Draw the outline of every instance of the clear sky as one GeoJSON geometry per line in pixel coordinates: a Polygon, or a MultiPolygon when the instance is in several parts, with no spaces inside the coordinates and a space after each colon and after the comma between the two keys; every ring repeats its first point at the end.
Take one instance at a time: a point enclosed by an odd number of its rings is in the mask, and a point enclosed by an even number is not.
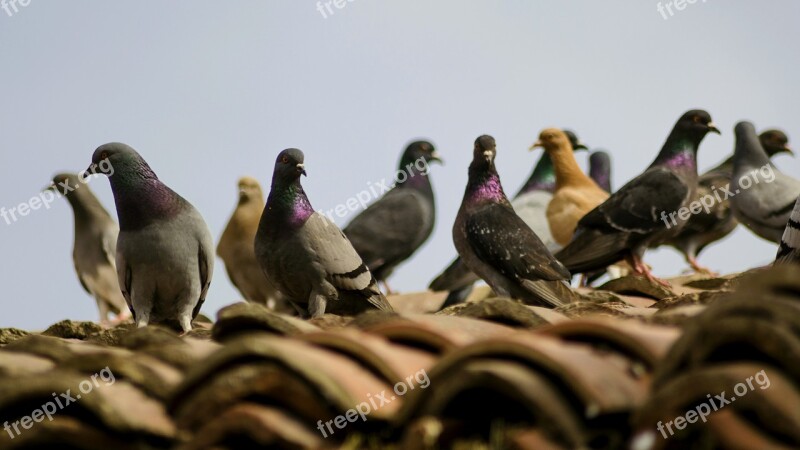
{"type": "MultiPolygon", "coordinates": [[[[732,126],[740,119],[753,120],[758,128],[780,126],[800,143],[800,96],[797,87],[800,47],[800,1],[699,0],[693,4],[659,14],[656,0],[574,1],[353,0],[323,18],[315,0],[232,1],[176,0],[168,2],[31,0],[27,6],[17,6],[0,13],[0,207],[12,208],[36,195],[56,171],[85,169],[96,146],[113,140],[130,144],[143,155],[163,181],[197,206],[218,239],[236,202],[236,178],[249,173],[268,187],[276,154],[287,146],[305,150],[308,175],[303,181],[313,205],[320,210],[332,209],[370,184],[392,176],[400,153],[408,141],[422,136],[434,141],[447,164],[432,171],[438,210],[436,230],[426,245],[390,279],[395,290],[421,290],[455,255],[450,229],[463,193],[474,138],[491,133],[498,142],[498,167],[507,192],[514,194],[541,153],[526,151],[544,126],[572,127],[590,147],[611,151],[616,188],[643,170],[653,159],[675,121],[686,109],[706,108],[724,133],[707,137],[700,149],[700,166],[707,169],[733,150],[732,126]]],[[[79,286],[72,264],[72,213],[64,199],[8,225],[0,219],[1,271],[0,327],[41,328],[62,319],[97,320],[96,304],[79,286]]],[[[770,262],[776,249],[741,227],[730,238],[701,254],[701,263],[726,273],[770,262]]],[[[204,312],[210,315],[239,298],[219,261],[204,312]]],[[[675,250],[663,249],[645,256],[658,275],[678,274],[686,266],[675,250]]],[[[114,211],[108,180],[97,178],[90,186],[109,210],[114,211]]],[[[781,170],[800,177],[800,161],[782,155],[775,160],[781,170]]]]}

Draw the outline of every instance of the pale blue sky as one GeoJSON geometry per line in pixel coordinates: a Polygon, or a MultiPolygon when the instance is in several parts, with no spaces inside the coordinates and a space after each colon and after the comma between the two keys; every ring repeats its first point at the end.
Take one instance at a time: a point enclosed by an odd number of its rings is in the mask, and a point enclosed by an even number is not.
{"type": "MultiPolygon", "coordinates": [[[[305,150],[309,177],[303,181],[314,207],[327,211],[379,179],[392,176],[400,152],[412,138],[427,137],[435,143],[448,164],[434,167],[432,177],[439,207],[436,229],[429,243],[391,279],[394,289],[421,290],[454,255],[450,229],[463,192],[473,139],[488,132],[498,141],[498,165],[507,193],[516,192],[540,154],[526,152],[541,128],[552,125],[573,128],[590,146],[607,148],[612,153],[616,188],[649,165],[676,119],[688,108],[706,108],[724,133],[707,137],[699,152],[701,169],[715,164],[733,150],[732,126],[740,119],[753,120],[759,129],[778,125],[800,142],[796,56],[800,54],[799,3],[791,0],[697,2],[665,21],[652,0],[604,1],[508,1],[354,0],[325,20],[312,0],[254,1],[33,1],[10,17],[0,9],[0,207],[10,208],[36,195],[56,171],[85,169],[96,146],[109,141],[124,141],[140,151],[163,181],[193,203],[202,212],[215,238],[221,234],[235,203],[237,177],[250,173],[268,186],[275,155],[288,146],[305,150]]],[[[0,244],[2,251],[0,326],[39,329],[64,318],[96,320],[96,307],[77,282],[71,262],[72,214],[63,199],[48,210],[38,210],[10,225],[0,220],[0,244]]],[[[727,273],[767,262],[774,257],[775,247],[740,228],[733,236],[702,254],[700,262],[727,273]]],[[[218,308],[239,299],[219,261],[204,312],[213,316],[218,308]]],[[[685,267],[681,257],[671,249],[648,253],[646,259],[660,275],[676,274],[685,267]]],[[[109,210],[114,208],[107,180],[97,178],[91,186],[109,210]]],[[[800,175],[800,162],[783,155],[775,161],[787,173],[800,175]]]]}

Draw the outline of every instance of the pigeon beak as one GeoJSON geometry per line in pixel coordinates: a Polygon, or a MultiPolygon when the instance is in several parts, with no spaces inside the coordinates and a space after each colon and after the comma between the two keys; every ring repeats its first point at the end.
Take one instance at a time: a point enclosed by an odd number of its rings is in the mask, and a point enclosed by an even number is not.
{"type": "Polygon", "coordinates": [[[573,151],[578,150],[589,150],[589,147],[581,141],[578,141],[577,144],[573,150],[573,151]]]}
{"type": "Polygon", "coordinates": [[[56,187],[55,184],[50,184],[41,190],[42,193],[47,192],[54,192],[56,191],[56,187]]]}
{"type": "Polygon", "coordinates": [[[485,150],[483,153],[483,154],[487,161],[491,162],[493,158],[494,154],[492,150],[485,150]]]}
{"type": "Polygon", "coordinates": [[[537,140],[536,142],[529,147],[529,151],[533,151],[535,149],[539,147],[543,147],[543,142],[542,144],[541,140],[537,140]]]}
{"type": "Polygon", "coordinates": [[[298,170],[298,172],[305,176],[307,176],[307,173],[305,169],[304,168],[304,164],[302,163],[298,163],[296,166],[298,170]]]}
{"type": "Polygon", "coordinates": [[[793,156],[796,154],[794,152],[788,144],[784,146],[784,151],[789,154],[793,156]]]}
{"type": "Polygon", "coordinates": [[[430,154],[430,161],[435,161],[441,163],[439,164],[444,164],[444,162],[439,153],[435,151],[430,154]]]}
{"type": "Polygon", "coordinates": [[[721,133],[720,131],[713,122],[709,122],[707,125],[708,129],[709,132],[713,132],[717,134],[721,135],[721,133]]]}

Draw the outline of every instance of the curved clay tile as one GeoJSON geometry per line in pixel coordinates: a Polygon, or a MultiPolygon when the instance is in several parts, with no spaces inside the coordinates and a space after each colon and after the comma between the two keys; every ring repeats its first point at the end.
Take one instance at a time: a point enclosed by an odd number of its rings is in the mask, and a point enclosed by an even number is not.
{"type": "Polygon", "coordinates": [[[517,328],[536,328],[549,323],[553,316],[545,317],[536,313],[540,310],[552,311],[552,309],[539,307],[538,310],[533,307],[526,305],[508,298],[494,297],[483,300],[464,304],[462,308],[445,310],[437,315],[454,315],[460,317],[468,317],[492,322],[517,328]]]}
{"type": "MultiPolygon", "coordinates": [[[[17,420],[55,399],[53,393],[58,393],[64,407],[57,410],[52,423],[60,419],[70,418],[83,424],[77,428],[85,426],[110,437],[119,437],[139,445],[149,442],[169,443],[175,436],[175,427],[165,412],[162,404],[150,398],[129,383],[117,379],[112,383],[96,376],[97,385],[92,384],[92,379],[86,375],[66,370],[58,369],[47,373],[30,375],[22,378],[0,380],[0,415],[3,420],[17,420]],[[59,395],[67,392],[73,401],[59,395]],[[93,385],[91,390],[86,386],[87,382],[93,385]],[[81,382],[84,386],[81,392],[81,382]]],[[[43,420],[13,440],[23,437],[31,442],[52,441],[52,429],[46,428],[49,421],[43,420]]],[[[9,438],[8,434],[3,432],[4,437],[9,438]]]]}
{"type": "Polygon", "coordinates": [[[680,330],[672,327],[649,325],[633,320],[618,320],[603,318],[586,318],[578,320],[569,321],[541,328],[535,332],[547,335],[554,336],[567,341],[582,342],[600,348],[612,348],[622,353],[630,359],[647,364],[648,372],[652,372],[656,364],[665,357],[671,347],[680,335],[680,330]]]}
{"type": "Polygon", "coordinates": [[[31,374],[46,372],[53,369],[56,364],[52,361],[42,357],[21,353],[0,350],[0,379],[25,376],[31,374]]]}
{"type": "Polygon", "coordinates": [[[422,370],[428,370],[435,364],[436,358],[429,353],[405,346],[396,345],[379,336],[371,335],[353,328],[330,330],[298,336],[298,339],[341,354],[357,361],[363,366],[378,374],[388,383],[394,384],[422,370]]]}
{"type": "MultiPolygon", "coordinates": [[[[255,399],[264,404],[279,405],[285,410],[308,421],[313,426],[319,420],[328,420],[385,391],[390,393],[391,387],[368,369],[352,359],[298,340],[268,335],[250,335],[230,342],[187,375],[185,380],[175,391],[169,407],[179,426],[184,429],[199,429],[222,411],[240,402],[255,399]]],[[[403,402],[394,401],[371,413],[369,426],[374,421],[384,421],[393,416],[403,402]]]]}
{"type": "Polygon", "coordinates": [[[295,418],[276,408],[250,403],[241,403],[217,415],[215,419],[209,422],[196,433],[190,441],[178,447],[177,450],[233,449],[253,448],[314,449],[334,448],[326,444],[318,430],[310,430],[295,418]]]}
{"type": "MultiPolygon", "coordinates": [[[[684,430],[675,429],[675,418],[681,416],[688,419],[687,412],[691,410],[697,412],[708,410],[707,419],[713,419],[720,411],[729,411],[748,418],[748,422],[761,434],[774,437],[797,448],[800,444],[800,391],[793,381],[776,368],[762,363],[728,363],[698,368],[676,376],[659,387],[655,387],[645,404],[635,413],[634,422],[640,434],[655,433],[660,421],[664,428],[669,421],[673,433],[669,433],[670,428],[661,433],[668,436],[668,440],[687,445],[691,442],[702,440],[711,443],[710,448],[721,448],[718,432],[729,433],[727,429],[710,428],[696,413],[693,424],[683,424],[684,430]]],[[[662,441],[663,436],[657,435],[655,441],[662,441]]]]}
{"type": "Polygon", "coordinates": [[[319,328],[299,318],[274,312],[262,305],[253,303],[241,302],[222,308],[217,314],[217,320],[212,330],[212,336],[216,341],[221,342],[241,334],[252,332],[263,332],[285,336],[320,330],[319,328]]]}
{"type": "Polygon", "coordinates": [[[383,336],[393,342],[419,348],[436,353],[441,353],[485,339],[506,335],[513,333],[514,329],[503,325],[470,318],[438,315],[403,315],[392,321],[380,323],[366,329],[367,332],[383,336]]]}

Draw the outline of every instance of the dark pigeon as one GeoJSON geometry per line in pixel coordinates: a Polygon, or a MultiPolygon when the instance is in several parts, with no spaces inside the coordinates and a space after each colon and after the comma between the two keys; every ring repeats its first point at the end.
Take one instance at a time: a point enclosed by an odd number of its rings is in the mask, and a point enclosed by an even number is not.
{"type": "Polygon", "coordinates": [[[428,172],[428,163],[441,161],[432,144],[426,141],[417,141],[408,145],[401,158],[398,170],[397,183],[387,194],[373,203],[346,226],[343,231],[376,279],[386,285],[387,293],[390,292],[386,280],[397,266],[412,256],[429,237],[432,233],[435,221],[435,205],[433,192],[428,172]]]}
{"type": "Polygon", "coordinates": [[[494,163],[496,151],[494,138],[485,134],[475,141],[473,160],[469,168],[469,177],[463,200],[453,227],[453,237],[456,248],[465,265],[489,284],[497,295],[523,300],[527,303],[556,307],[580,299],[565,282],[571,276],[564,266],[557,261],[537,236],[514,211],[503,190],[494,163]]]}
{"type": "Polygon", "coordinates": [[[738,221],[762,238],[779,244],[797,198],[800,194],[800,181],[781,172],[772,164],[756,133],[754,125],[749,122],[739,122],[734,128],[736,140],[733,175],[730,189],[734,195],[731,199],[731,208],[738,221]]]}
{"type": "Polygon", "coordinates": [[[197,316],[208,292],[213,273],[214,253],[213,242],[208,227],[200,214],[191,204],[160,181],[145,161],[133,148],[121,143],[109,143],[97,148],[92,157],[93,168],[106,160],[114,169],[109,178],[115,200],[120,229],[116,254],[117,273],[122,291],[138,327],[154,324],[161,324],[185,332],[192,330],[191,321],[197,316]]]}
{"type": "Polygon", "coordinates": [[[354,315],[369,309],[393,310],[377,286],[377,282],[348,239],[336,225],[321,213],[314,211],[300,183],[300,176],[305,174],[304,153],[297,149],[286,149],[278,155],[275,165],[270,193],[259,226],[255,241],[255,254],[268,279],[302,313],[306,313],[312,317],[319,317],[327,312],[342,315],[354,315]]]}
{"type": "MultiPolygon", "coordinates": [[[[551,158],[547,152],[543,152],[529,177],[515,196],[511,203],[514,210],[542,241],[551,252],[558,251],[562,247],[556,242],[551,233],[546,215],[546,210],[555,190],[556,180],[554,166],[551,158]]],[[[473,284],[480,278],[470,271],[457,256],[447,268],[430,283],[429,288],[434,291],[450,291],[441,308],[464,302],[471,292],[473,284]]],[[[570,141],[574,151],[583,150],[588,150],[573,131],[564,130],[570,141]]]]}
{"type": "Polygon", "coordinates": [[[604,190],[610,193],[612,192],[611,183],[611,157],[606,151],[598,150],[592,153],[589,158],[589,176],[604,190]]]}
{"type": "Polygon", "coordinates": [[[700,143],[709,131],[719,133],[707,111],[690,110],[678,120],[657,157],[647,170],[622,187],[607,200],[586,215],[579,223],[574,238],[556,257],[573,273],[584,273],[599,270],[624,259],[628,260],[635,272],[655,282],[666,283],[656,278],[642,261],[646,249],[666,242],[678,233],[687,220],[678,216],[677,212],[694,200],[697,187],[697,171],[696,154],[700,143]]]}
{"type": "Polygon", "coordinates": [[[80,283],[87,293],[93,296],[97,304],[101,323],[110,324],[109,313],[117,315],[115,322],[120,322],[130,318],[130,311],[119,286],[115,261],[116,245],[119,232],[119,227],[89,188],[88,184],[84,184],[76,173],[60,173],[53,177],[52,184],[47,190],[64,194],[72,207],[74,220],[73,262],[80,283]]]}
{"type": "MultiPolygon", "coordinates": [[[[708,269],[702,266],[697,261],[697,257],[707,246],[728,236],[736,227],[738,223],[732,212],[729,199],[725,198],[725,191],[729,190],[733,171],[733,154],[729,158],[700,176],[698,182],[697,199],[707,198],[715,198],[713,204],[708,211],[704,210],[692,215],[687,223],[678,235],[668,243],[681,252],[692,269],[698,272],[713,273],[708,269]],[[716,193],[720,193],[720,201],[716,201],[716,193]]],[[[767,130],[759,135],[759,141],[769,157],[782,153],[792,153],[788,143],[788,136],[780,130],[767,130]]]]}

